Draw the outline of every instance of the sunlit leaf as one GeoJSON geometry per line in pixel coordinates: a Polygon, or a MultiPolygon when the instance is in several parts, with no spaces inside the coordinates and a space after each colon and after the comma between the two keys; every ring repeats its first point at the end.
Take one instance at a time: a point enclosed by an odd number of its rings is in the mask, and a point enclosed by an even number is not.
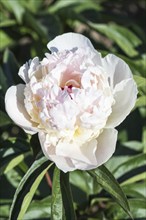
{"type": "Polygon", "coordinates": [[[136,82],[138,87],[142,87],[146,86],[146,78],[142,77],[143,76],[134,75],[134,79],[136,82]]]}
{"type": "Polygon", "coordinates": [[[92,28],[93,28],[101,33],[105,35],[116,43],[126,54],[130,57],[136,56],[138,53],[134,48],[140,44],[141,43],[140,39],[129,30],[126,28],[119,26],[115,24],[95,24],[91,22],[88,22],[88,25],[92,28]]]}
{"type": "Polygon", "coordinates": [[[138,155],[132,157],[132,158],[125,162],[119,165],[113,172],[114,176],[117,178],[118,178],[128,172],[134,169],[144,165],[146,164],[146,159],[145,161],[146,155],[144,154],[140,154],[138,155]]]}
{"type": "Polygon", "coordinates": [[[21,162],[22,162],[24,157],[32,153],[29,150],[28,143],[24,141],[16,140],[15,139],[14,143],[13,143],[9,141],[5,141],[1,143],[0,156],[0,175],[4,174],[4,172],[6,173],[10,170],[14,168],[16,166],[21,162]]]}
{"type": "Polygon", "coordinates": [[[129,184],[144,180],[145,180],[146,174],[146,172],[144,172],[133,176],[130,178],[129,178],[120,184],[123,186],[124,185],[129,185],[129,184]]]}
{"type": "Polygon", "coordinates": [[[144,182],[131,183],[127,184],[125,182],[124,186],[122,183],[122,188],[124,192],[125,192],[127,196],[141,198],[146,198],[146,192],[145,188],[146,184],[146,181],[142,181],[144,182]]]}
{"type": "Polygon", "coordinates": [[[0,24],[1,29],[3,27],[9,27],[15,25],[16,25],[16,21],[11,19],[6,19],[8,20],[3,20],[0,24]]]}
{"type": "Polygon", "coordinates": [[[142,96],[140,96],[137,100],[135,107],[139,107],[146,106],[146,95],[142,96]]]}
{"type": "Polygon", "coordinates": [[[40,183],[46,172],[51,166],[53,164],[49,164],[49,163],[46,158],[47,157],[42,157],[34,162],[30,168],[22,179],[15,193],[13,201],[10,212],[9,220],[18,219],[22,219],[33,197],[36,191],[38,186],[40,183]]]}
{"type": "Polygon", "coordinates": [[[78,188],[79,188],[86,193],[86,196],[90,194],[97,193],[97,191],[94,191],[94,179],[90,177],[90,176],[87,172],[79,171],[81,170],[77,170],[75,171],[70,173],[70,183],[71,183],[78,188]]]}
{"type": "Polygon", "coordinates": [[[4,170],[4,174],[5,174],[15,167],[24,160],[25,156],[25,154],[22,154],[17,156],[8,163],[4,170]]]}
{"type": "Polygon", "coordinates": [[[65,174],[62,172],[56,167],[55,168],[53,178],[52,198],[51,209],[51,219],[54,220],[62,220],[67,219],[74,220],[76,219],[73,204],[72,195],[70,187],[69,178],[69,173],[65,174]]]}
{"type": "Polygon", "coordinates": [[[134,150],[137,151],[142,151],[144,146],[142,142],[136,141],[129,141],[127,142],[123,142],[122,145],[129,148],[134,150]]]}
{"type": "Polygon", "coordinates": [[[3,218],[6,219],[8,219],[9,214],[10,206],[12,202],[12,200],[8,199],[0,199],[0,208],[1,206],[0,211],[0,219],[4,220],[3,219],[3,218]]]}
{"type": "Polygon", "coordinates": [[[23,219],[26,220],[32,220],[36,219],[41,220],[39,219],[45,218],[47,217],[48,219],[51,215],[51,196],[49,196],[41,200],[36,200],[32,201],[32,202],[29,207],[26,213],[25,214],[23,219]]]}
{"type": "Polygon", "coordinates": [[[9,38],[11,37],[4,32],[5,31],[0,30],[0,50],[2,50],[6,48],[7,47],[11,46],[15,43],[12,38],[9,38]]]}

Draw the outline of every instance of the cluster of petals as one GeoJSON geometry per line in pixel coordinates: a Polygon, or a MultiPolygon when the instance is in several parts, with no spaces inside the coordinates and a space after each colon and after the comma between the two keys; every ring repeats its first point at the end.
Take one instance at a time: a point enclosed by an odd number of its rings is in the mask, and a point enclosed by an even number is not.
{"type": "Polygon", "coordinates": [[[114,153],[117,140],[117,130],[114,128],[119,125],[126,117],[134,106],[137,96],[137,88],[128,65],[121,59],[114,55],[110,54],[102,58],[101,54],[96,51],[88,38],[80,34],[74,33],[67,33],[57,37],[46,45],[51,52],[45,54],[45,58],[41,61],[36,57],[25,64],[20,69],[18,75],[22,78],[25,83],[10,87],[7,92],[5,98],[5,102],[6,110],[8,114],[16,124],[23,128],[27,133],[32,134],[38,133],[39,138],[42,149],[47,158],[54,162],[56,166],[65,172],[78,169],[83,170],[87,170],[95,168],[106,162],[114,153]]]}

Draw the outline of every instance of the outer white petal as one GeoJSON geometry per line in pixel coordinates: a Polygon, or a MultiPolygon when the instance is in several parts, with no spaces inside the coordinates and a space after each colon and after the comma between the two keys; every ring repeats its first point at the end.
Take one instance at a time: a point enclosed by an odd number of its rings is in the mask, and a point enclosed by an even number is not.
{"type": "Polygon", "coordinates": [[[76,49],[81,47],[83,48],[90,47],[93,51],[94,49],[94,48],[89,39],[86,37],[80,34],[76,33],[66,33],[64,34],[56,37],[56,38],[49,42],[47,46],[51,52],[55,52],[59,51],[68,50],[76,49]]]}
{"type": "Polygon", "coordinates": [[[72,161],[75,167],[75,169],[84,170],[89,170],[93,169],[97,167],[97,165],[93,164],[84,163],[84,162],[78,160],[72,159],[72,161]]]}
{"type": "Polygon", "coordinates": [[[97,140],[98,141],[97,148],[95,155],[96,155],[97,163],[95,167],[93,168],[95,168],[103,164],[112,156],[115,151],[116,143],[117,139],[117,135],[118,133],[116,129],[112,129],[113,128],[109,129],[104,129],[102,133],[100,135],[97,140]]]}
{"type": "Polygon", "coordinates": [[[24,91],[25,85],[21,84],[20,84],[16,86],[11,86],[7,91],[5,97],[5,104],[6,110],[11,119],[17,124],[21,127],[28,133],[32,134],[36,133],[36,129],[30,120],[30,118],[24,106],[24,91]]]}
{"type": "Polygon", "coordinates": [[[124,80],[132,77],[132,75],[131,71],[129,67],[123,60],[112,54],[110,54],[108,55],[102,59],[102,65],[106,73],[109,78],[109,80],[111,88],[114,88],[116,84],[117,84],[124,80]]]}
{"type": "Polygon", "coordinates": [[[74,140],[72,143],[68,143],[64,141],[62,143],[61,141],[57,144],[56,149],[56,154],[60,156],[68,157],[72,159],[74,159],[80,161],[84,163],[91,164],[95,165],[97,163],[95,155],[95,153],[97,145],[97,140],[95,139],[91,140],[91,141],[84,144],[80,146],[79,143],[75,143],[74,140]]]}
{"type": "Polygon", "coordinates": [[[34,58],[31,60],[30,60],[27,62],[21,67],[20,68],[18,74],[24,81],[26,83],[28,83],[30,81],[30,77],[31,77],[33,72],[37,70],[37,68],[39,65],[39,59],[40,58],[36,57],[34,58]]]}
{"type": "Polygon", "coordinates": [[[130,112],[134,106],[137,98],[137,88],[136,84],[132,78],[123,81],[115,86],[114,93],[115,104],[112,107],[112,112],[107,122],[106,127],[115,127],[119,125],[127,116],[130,112]]]}
{"type": "Polygon", "coordinates": [[[72,162],[70,158],[65,157],[56,155],[55,148],[55,146],[52,146],[48,143],[47,138],[47,134],[43,133],[44,132],[39,132],[39,139],[41,146],[42,149],[45,156],[56,164],[56,166],[64,172],[72,171],[76,169],[72,162]]]}

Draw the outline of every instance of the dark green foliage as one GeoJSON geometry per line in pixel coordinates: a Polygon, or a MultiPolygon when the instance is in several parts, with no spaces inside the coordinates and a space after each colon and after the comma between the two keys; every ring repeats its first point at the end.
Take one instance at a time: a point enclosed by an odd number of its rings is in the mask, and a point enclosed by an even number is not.
{"type": "Polygon", "coordinates": [[[130,1],[118,0],[49,0],[0,0],[0,7],[1,11],[0,20],[0,60],[1,64],[0,71],[0,169],[1,180],[0,195],[1,200],[0,217],[1,220],[9,219],[12,220],[18,219],[31,220],[59,219],[74,220],[119,220],[130,219],[129,215],[136,219],[146,219],[146,209],[145,205],[146,193],[146,174],[145,170],[146,158],[146,128],[145,124],[146,116],[146,58],[145,11],[146,4],[145,0],[134,0],[130,1]],[[70,31],[81,33],[90,38],[95,48],[104,56],[109,53],[113,53],[117,55],[127,62],[131,69],[139,90],[137,103],[130,116],[118,127],[119,137],[115,154],[105,165],[89,172],[81,171],[76,171],[65,174],[60,171],[39,153],[41,149],[37,136],[31,137],[13,123],[6,113],[4,103],[4,95],[9,86],[23,82],[18,75],[19,66],[23,64],[31,58],[35,56],[42,58],[47,51],[46,44],[57,35],[70,31]],[[50,179],[53,180],[52,188],[50,179]]]}

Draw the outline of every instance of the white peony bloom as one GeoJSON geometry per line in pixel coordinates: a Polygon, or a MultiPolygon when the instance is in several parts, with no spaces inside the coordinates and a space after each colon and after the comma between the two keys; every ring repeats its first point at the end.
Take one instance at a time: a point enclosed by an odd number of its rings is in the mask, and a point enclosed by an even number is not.
{"type": "Polygon", "coordinates": [[[6,111],[16,124],[23,128],[28,133],[33,134],[38,132],[40,143],[44,154],[58,166],[63,172],[72,171],[76,169],[87,170],[95,168],[106,162],[114,153],[117,139],[117,130],[113,129],[120,124],[126,117],[134,106],[137,98],[137,88],[128,65],[122,60],[114,55],[110,54],[103,58],[93,47],[89,39],[80,34],[74,33],[68,33],[57,37],[47,45],[52,54],[47,53],[45,58],[40,62],[37,57],[22,66],[19,71],[18,75],[23,79],[26,84],[20,84],[9,88],[6,94],[5,99],[6,111]]]}

